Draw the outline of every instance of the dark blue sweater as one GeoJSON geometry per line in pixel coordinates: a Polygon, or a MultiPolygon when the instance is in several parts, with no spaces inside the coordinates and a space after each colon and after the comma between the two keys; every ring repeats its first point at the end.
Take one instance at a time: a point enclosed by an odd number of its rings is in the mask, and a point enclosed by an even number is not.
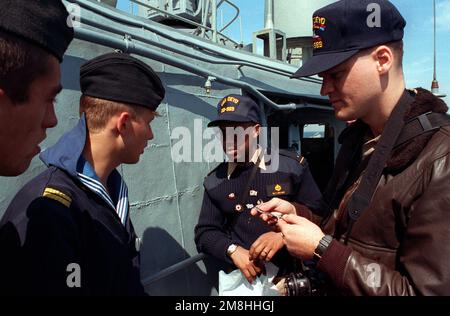
{"type": "Polygon", "coordinates": [[[250,176],[253,164],[238,167],[229,179],[227,179],[227,163],[222,163],[207,176],[204,181],[204,194],[202,207],[198,223],[195,229],[195,241],[199,252],[204,252],[224,261],[232,263],[226,252],[227,248],[233,243],[248,249],[259,236],[272,230],[263,221],[250,215],[251,205],[257,205],[259,200],[266,202],[274,197],[278,197],[286,200],[298,202],[314,209],[319,207],[321,195],[313,179],[306,163],[302,164],[296,159],[280,155],[279,170],[274,173],[263,173],[259,169],[250,186],[249,192],[246,193],[242,203],[239,197],[250,176]],[[236,204],[242,204],[242,211],[236,211],[236,204]],[[250,190],[257,191],[257,196],[250,194],[250,190]]]}

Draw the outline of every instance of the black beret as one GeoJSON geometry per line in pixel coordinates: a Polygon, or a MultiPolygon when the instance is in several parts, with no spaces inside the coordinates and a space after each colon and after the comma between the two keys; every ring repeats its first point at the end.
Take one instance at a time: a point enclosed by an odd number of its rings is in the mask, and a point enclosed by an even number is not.
{"type": "Polygon", "coordinates": [[[97,57],[87,62],[81,66],[80,73],[80,84],[82,94],[93,97],[113,101],[141,106],[154,110],[158,107],[165,95],[165,90],[160,79],[153,69],[143,62],[125,53],[109,53],[97,57]]]}
{"type": "Polygon", "coordinates": [[[73,28],[69,26],[67,22],[69,15],[66,8],[60,0],[0,0],[0,29],[34,43],[53,55],[61,62],[64,54],[74,36],[73,28]]]}

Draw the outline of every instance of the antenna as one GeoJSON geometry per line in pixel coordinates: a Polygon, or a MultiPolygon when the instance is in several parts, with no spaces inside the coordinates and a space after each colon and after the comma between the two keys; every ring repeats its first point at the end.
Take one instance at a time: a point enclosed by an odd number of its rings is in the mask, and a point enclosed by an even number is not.
{"type": "Polygon", "coordinates": [[[440,94],[439,91],[439,84],[437,80],[436,61],[437,57],[436,48],[436,2],[437,1],[433,0],[433,5],[434,25],[434,66],[433,79],[431,87],[431,92],[436,96],[442,98],[446,97],[446,95],[444,94],[440,94]]]}
{"type": "Polygon", "coordinates": [[[240,44],[243,45],[243,32],[242,21],[242,17],[240,14],[239,18],[240,32],[240,44]]]}

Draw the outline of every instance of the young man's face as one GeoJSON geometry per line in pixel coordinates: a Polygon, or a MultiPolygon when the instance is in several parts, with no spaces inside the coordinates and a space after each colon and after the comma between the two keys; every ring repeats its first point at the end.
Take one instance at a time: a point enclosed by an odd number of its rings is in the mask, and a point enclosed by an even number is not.
{"type": "Polygon", "coordinates": [[[220,124],[222,146],[225,153],[231,161],[240,162],[246,162],[249,158],[249,152],[256,149],[256,143],[259,132],[259,125],[254,123],[247,123],[229,122],[220,124]]]}
{"type": "Polygon", "coordinates": [[[376,69],[376,63],[369,53],[360,53],[343,63],[325,72],[318,74],[323,78],[323,82],[321,90],[321,95],[328,96],[335,111],[337,119],[345,121],[350,121],[358,119],[364,119],[370,112],[373,107],[373,101],[379,91],[380,81],[379,74],[376,69]]]}
{"type": "Polygon", "coordinates": [[[16,176],[26,171],[30,164],[32,158],[40,152],[39,144],[46,138],[46,129],[56,126],[57,120],[54,110],[54,103],[56,95],[61,91],[60,78],[60,66],[58,60],[49,54],[48,59],[48,69],[47,73],[37,78],[30,86],[27,101],[15,105],[0,87],[0,116],[1,120],[0,129],[0,147],[2,151],[0,158],[0,175],[5,176],[16,176]]]}
{"type": "Polygon", "coordinates": [[[124,163],[130,164],[134,164],[138,162],[145,149],[147,146],[148,141],[153,139],[153,133],[150,125],[155,117],[155,112],[145,108],[140,108],[137,110],[138,114],[136,118],[131,120],[132,130],[132,134],[127,136],[126,146],[125,151],[126,151],[124,163]]]}

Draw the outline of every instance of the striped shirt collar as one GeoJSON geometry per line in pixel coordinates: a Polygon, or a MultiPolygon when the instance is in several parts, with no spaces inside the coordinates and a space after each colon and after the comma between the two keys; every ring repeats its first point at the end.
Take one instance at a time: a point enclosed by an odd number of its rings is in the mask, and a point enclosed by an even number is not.
{"type": "Polygon", "coordinates": [[[122,224],[125,225],[127,220],[129,209],[128,189],[125,182],[119,172],[114,169],[108,179],[108,186],[110,195],[99,179],[90,163],[81,156],[80,157],[77,164],[77,174],[78,178],[86,187],[105,201],[110,207],[114,209],[120,218],[122,224]]]}
{"type": "Polygon", "coordinates": [[[108,182],[108,187],[110,195],[101,183],[92,166],[83,158],[82,153],[85,146],[87,134],[87,130],[85,114],[83,113],[76,126],[66,133],[58,140],[56,144],[41,153],[40,158],[47,166],[54,166],[68,172],[72,177],[77,178],[90,190],[101,198],[112,208],[116,211],[119,216],[122,223],[125,224],[127,219],[129,209],[128,190],[126,185],[118,171],[114,170],[109,177],[108,182]]]}

